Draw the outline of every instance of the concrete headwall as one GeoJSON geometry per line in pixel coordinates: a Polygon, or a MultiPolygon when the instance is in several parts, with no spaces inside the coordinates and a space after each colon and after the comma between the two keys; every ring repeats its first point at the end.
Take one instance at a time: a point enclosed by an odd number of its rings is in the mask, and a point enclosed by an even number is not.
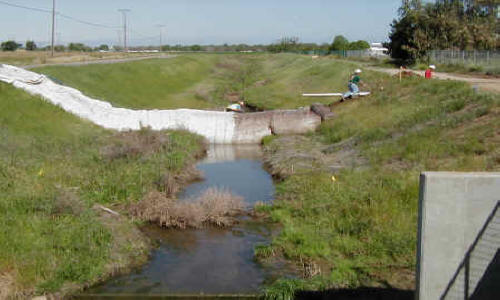
{"type": "Polygon", "coordinates": [[[315,113],[309,108],[303,108],[295,110],[277,110],[261,112],[238,114],[234,115],[235,126],[233,139],[233,143],[241,144],[248,143],[260,143],[263,137],[274,134],[300,134],[315,130],[321,123],[321,117],[315,113]]]}
{"type": "Polygon", "coordinates": [[[421,175],[420,182],[419,217],[417,260],[417,299],[426,300],[440,299],[464,258],[469,248],[473,243],[500,198],[500,173],[462,173],[440,172],[426,172],[421,175]]]}

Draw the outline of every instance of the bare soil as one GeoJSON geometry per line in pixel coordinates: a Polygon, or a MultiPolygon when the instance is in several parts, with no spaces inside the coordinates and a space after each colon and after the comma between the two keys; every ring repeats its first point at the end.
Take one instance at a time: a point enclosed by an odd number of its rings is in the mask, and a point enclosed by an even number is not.
{"type": "MultiPolygon", "coordinates": [[[[480,76],[464,75],[452,74],[448,73],[436,72],[432,75],[436,78],[442,80],[453,80],[467,82],[473,86],[477,86],[479,89],[496,93],[500,93],[500,78],[480,76]]],[[[379,72],[386,73],[393,76],[399,74],[399,69],[380,68],[374,67],[368,67],[368,69],[379,72]]],[[[417,70],[412,70],[413,73],[423,77],[425,72],[417,70]]]]}

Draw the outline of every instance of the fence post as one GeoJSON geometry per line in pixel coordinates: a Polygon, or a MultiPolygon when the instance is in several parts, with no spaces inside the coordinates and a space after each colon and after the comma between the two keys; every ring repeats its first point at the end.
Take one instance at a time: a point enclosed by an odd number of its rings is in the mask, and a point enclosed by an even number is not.
{"type": "Polygon", "coordinates": [[[487,63],[489,66],[490,60],[490,52],[488,49],[487,54],[487,63]]]}

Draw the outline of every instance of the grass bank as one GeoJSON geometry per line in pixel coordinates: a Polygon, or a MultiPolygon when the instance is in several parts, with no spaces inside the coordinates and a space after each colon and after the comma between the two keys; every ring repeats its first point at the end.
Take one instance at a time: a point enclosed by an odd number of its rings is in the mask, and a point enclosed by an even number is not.
{"type": "Polygon", "coordinates": [[[150,190],[157,188],[154,182],[166,174],[180,174],[203,149],[201,138],[186,132],[169,132],[153,133],[145,130],[135,134],[118,134],[99,128],[37,98],[29,95],[6,84],[0,82],[0,297],[23,297],[35,295],[72,292],[146,260],[149,248],[147,242],[137,230],[135,224],[124,216],[116,217],[98,208],[97,204],[122,212],[127,205],[137,201],[150,190]]]}
{"type": "MultiPolygon", "coordinates": [[[[309,56],[302,56],[291,54],[274,55],[270,54],[183,54],[173,58],[104,65],[93,65],[73,67],[65,66],[42,67],[34,70],[56,78],[65,84],[76,88],[93,97],[111,102],[116,106],[145,109],[201,108],[222,109],[230,102],[242,100],[253,106],[263,109],[294,108],[308,105],[318,100],[300,96],[305,92],[340,92],[345,90],[346,82],[355,65],[336,61],[326,58],[314,60],[309,56]]],[[[318,99],[323,102],[329,99],[318,99]]]]}
{"type": "Polygon", "coordinates": [[[280,280],[265,291],[270,298],[287,298],[297,290],[320,290],[346,287],[375,286],[414,289],[415,277],[418,180],[421,171],[500,171],[500,99],[497,95],[477,94],[465,83],[446,81],[434,81],[412,78],[399,83],[397,79],[369,72],[363,77],[380,88],[371,97],[347,102],[334,108],[336,118],[323,123],[316,133],[301,138],[276,137],[265,140],[266,150],[273,171],[284,179],[277,187],[278,197],[272,207],[257,208],[267,213],[271,221],[282,223],[283,231],[269,245],[256,248],[256,256],[261,259],[280,253],[304,268],[304,280],[280,280]]]}

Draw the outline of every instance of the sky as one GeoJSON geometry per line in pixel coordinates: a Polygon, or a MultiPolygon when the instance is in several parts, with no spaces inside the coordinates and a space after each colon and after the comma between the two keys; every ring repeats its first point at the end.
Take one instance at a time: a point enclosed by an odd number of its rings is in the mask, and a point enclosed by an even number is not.
{"type": "MultiPolygon", "coordinates": [[[[115,45],[123,43],[122,16],[118,9],[123,8],[129,9],[128,22],[129,45],[158,45],[162,31],[162,44],[203,44],[267,44],[275,42],[282,37],[298,36],[301,42],[330,43],[335,35],[343,35],[350,40],[364,40],[375,42],[387,40],[391,22],[396,16],[401,0],[212,0],[56,0],[56,10],[66,16],[93,23],[109,26],[105,27],[89,26],[61,16],[57,16],[56,27],[56,43],[82,42],[92,46],[103,44],[115,45]]],[[[18,5],[49,10],[52,8],[52,0],[0,0],[0,41],[13,39],[21,43],[27,40],[34,40],[40,46],[49,44],[51,33],[51,13],[6,6],[5,2],[18,5]]]]}

